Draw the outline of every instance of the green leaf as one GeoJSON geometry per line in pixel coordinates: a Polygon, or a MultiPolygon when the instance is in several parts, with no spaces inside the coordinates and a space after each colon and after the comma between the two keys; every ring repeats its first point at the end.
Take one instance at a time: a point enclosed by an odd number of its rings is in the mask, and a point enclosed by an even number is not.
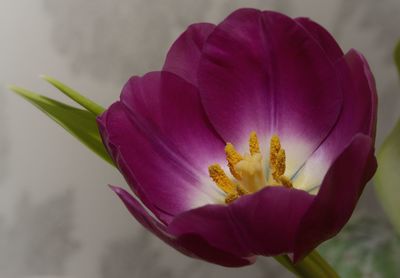
{"type": "Polygon", "coordinates": [[[365,216],[349,222],[339,235],[321,245],[319,250],[326,260],[329,261],[338,272],[341,277],[400,277],[400,265],[398,262],[400,255],[400,239],[389,224],[384,217],[375,217],[365,216]]]}
{"type": "Polygon", "coordinates": [[[107,152],[102,142],[98,129],[95,115],[85,110],[76,108],[57,101],[52,99],[29,91],[23,88],[15,86],[10,86],[9,89],[21,96],[39,109],[56,122],[99,156],[112,165],[114,164],[107,152]]]}
{"type": "Polygon", "coordinates": [[[91,100],[78,93],[78,92],[59,81],[51,77],[44,75],[40,76],[67,96],[95,115],[96,117],[105,111],[105,108],[97,104],[91,100]]]}

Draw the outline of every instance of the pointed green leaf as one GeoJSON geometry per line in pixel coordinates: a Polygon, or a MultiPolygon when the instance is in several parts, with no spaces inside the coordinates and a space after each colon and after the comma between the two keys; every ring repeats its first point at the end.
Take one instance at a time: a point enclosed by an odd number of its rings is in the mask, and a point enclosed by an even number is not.
{"type": "Polygon", "coordinates": [[[87,111],[70,106],[47,97],[34,93],[20,87],[14,86],[10,86],[9,89],[21,96],[39,109],[55,121],[94,152],[109,163],[114,165],[103,144],[99,134],[95,115],[87,111]]]}
{"type": "Polygon", "coordinates": [[[97,104],[91,100],[78,93],[78,92],[59,81],[51,77],[44,75],[40,76],[67,96],[95,115],[96,117],[105,111],[103,107],[97,104]]]}

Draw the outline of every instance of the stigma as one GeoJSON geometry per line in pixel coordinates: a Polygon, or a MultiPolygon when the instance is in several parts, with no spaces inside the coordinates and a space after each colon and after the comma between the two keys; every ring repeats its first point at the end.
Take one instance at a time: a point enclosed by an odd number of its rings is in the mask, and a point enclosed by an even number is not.
{"type": "Polygon", "coordinates": [[[279,137],[276,135],[271,136],[270,145],[269,170],[267,175],[267,167],[262,154],[256,132],[251,132],[248,140],[249,149],[249,153],[240,154],[231,143],[227,143],[225,147],[225,151],[227,163],[231,176],[227,175],[219,164],[214,164],[208,167],[209,175],[216,185],[226,194],[225,203],[229,204],[244,195],[255,192],[268,185],[280,185],[291,188],[292,186],[291,180],[284,175],[286,168],[286,156],[285,151],[281,146],[279,137]]]}

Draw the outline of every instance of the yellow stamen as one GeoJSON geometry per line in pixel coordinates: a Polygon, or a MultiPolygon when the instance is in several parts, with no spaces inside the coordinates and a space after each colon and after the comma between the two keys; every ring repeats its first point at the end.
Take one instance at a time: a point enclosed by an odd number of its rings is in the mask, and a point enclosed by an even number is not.
{"type": "Polygon", "coordinates": [[[240,180],[241,178],[240,174],[235,170],[235,165],[242,160],[243,160],[243,157],[239,154],[231,143],[227,143],[227,144],[225,147],[226,158],[227,158],[229,168],[231,173],[236,179],[240,180]]]}
{"type": "Polygon", "coordinates": [[[209,175],[221,190],[222,190],[227,194],[231,194],[236,193],[236,187],[235,185],[229,178],[225,173],[219,164],[214,164],[208,167],[209,173],[209,175]]]}
{"type": "Polygon", "coordinates": [[[231,143],[227,143],[225,150],[226,157],[230,171],[233,177],[227,175],[219,164],[214,164],[208,167],[209,175],[218,187],[226,194],[225,199],[225,203],[229,204],[237,199],[241,196],[257,191],[265,185],[281,185],[289,188],[293,187],[291,180],[284,175],[286,170],[286,155],[285,150],[281,147],[280,138],[276,135],[272,135],[270,143],[270,177],[266,176],[264,161],[260,148],[256,132],[251,132],[249,139],[249,153],[244,154],[240,154],[231,143]]]}
{"type": "Polygon", "coordinates": [[[240,197],[239,195],[235,194],[229,194],[225,199],[225,203],[228,204],[232,203],[234,201],[240,197]]]}
{"type": "Polygon", "coordinates": [[[275,164],[270,166],[272,166],[272,175],[276,181],[278,181],[280,176],[281,176],[285,173],[286,165],[286,157],[284,149],[280,149],[277,154],[275,154],[276,159],[275,160],[275,164]]]}
{"type": "Polygon", "coordinates": [[[248,194],[249,192],[240,186],[237,186],[237,192],[239,195],[240,196],[248,194]]]}
{"type": "Polygon", "coordinates": [[[287,187],[288,188],[293,188],[293,185],[290,179],[283,175],[279,177],[279,179],[283,186],[287,187]]]}
{"type": "Polygon", "coordinates": [[[276,163],[277,155],[280,149],[281,149],[280,140],[278,136],[277,135],[273,135],[271,138],[270,143],[270,163],[273,168],[276,163]]]}
{"type": "Polygon", "coordinates": [[[245,190],[239,185],[234,184],[225,173],[219,164],[214,164],[208,167],[209,173],[210,176],[220,189],[225,192],[227,196],[225,200],[226,203],[230,203],[232,202],[241,196],[247,194],[247,191],[245,190]]]}
{"type": "Polygon", "coordinates": [[[237,199],[241,196],[248,194],[248,192],[239,185],[237,185],[236,192],[237,193],[232,194],[228,194],[226,198],[225,199],[225,203],[229,204],[237,199]]]}
{"type": "Polygon", "coordinates": [[[286,157],[285,150],[281,148],[280,140],[278,136],[274,134],[271,138],[270,143],[270,167],[272,176],[275,181],[276,182],[283,185],[287,187],[292,187],[292,184],[289,178],[285,177],[284,175],[286,168],[286,157]]]}
{"type": "Polygon", "coordinates": [[[253,155],[260,152],[259,144],[256,132],[255,133],[254,131],[250,133],[249,144],[249,146],[250,154],[253,155]]]}
{"type": "Polygon", "coordinates": [[[229,193],[225,199],[225,203],[229,204],[237,199],[241,196],[248,194],[248,192],[239,185],[237,185],[236,192],[237,193],[230,194],[229,193]]]}

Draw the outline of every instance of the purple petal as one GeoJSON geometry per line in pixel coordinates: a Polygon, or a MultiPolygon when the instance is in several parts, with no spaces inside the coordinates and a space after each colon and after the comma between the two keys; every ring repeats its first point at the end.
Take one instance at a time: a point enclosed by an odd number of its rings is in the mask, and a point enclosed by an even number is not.
{"type": "Polygon", "coordinates": [[[293,162],[287,170],[288,175],[294,172],[319,145],[326,136],[336,121],[341,108],[342,92],[338,84],[337,74],[325,52],[309,33],[292,19],[276,12],[262,12],[251,9],[241,9],[232,14],[214,30],[205,44],[199,67],[199,88],[204,107],[212,123],[225,140],[240,146],[246,141],[250,132],[255,130],[266,142],[273,133],[278,134],[285,149],[289,160],[293,162]]]}
{"type": "Polygon", "coordinates": [[[130,118],[143,130],[141,131],[156,138],[151,139],[159,141],[167,148],[173,151],[183,160],[193,166],[198,170],[208,176],[207,170],[207,166],[214,162],[225,162],[224,143],[210,123],[203,109],[197,89],[193,86],[174,74],[167,72],[151,72],[140,78],[136,77],[131,78],[125,86],[121,95],[121,101],[130,113],[130,118]]]}
{"type": "Polygon", "coordinates": [[[342,87],[344,92],[344,99],[342,111],[338,121],[328,137],[314,154],[310,157],[305,165],[296,177],[295,183],[299,188],[313,187],[319,185],[326,172],[334,160],[343,150],[357,133],[365,134],[373,138],[375,137],[376,121],[377,97],[374,79],[366,61],[362,55],[354,50],[350,50],[336,65],[336,69],[340,74],[342,87]],[[315,169],[318,169],[317,174],[315,169]]]}
{"type": "Polygon", "coordinates": [[[148,213],[140,203],[125,190],[119,187],[115,186],[109,186],[120,198],[123,202],[126,207],[129,211],[141,225],[167,243],[171,245],[173,238],[170,234],[168,234],[166,230],[166,226],[162,223],[158,221],[148,213]]]}
{"type": "Polygon", "coordinates": [[[140,203],[122,188],[111,186],[112,190],[119,196],[127,208],[137,221],[147,229],[166,243],[182,253],[188,256],[205,260],[212,263],[230,267],[237,267],[255,263],[255,258],[241,258],[215,248],[208,244],[208,242],[198,236],[192,235],[188,235],[176,238],[169,234],[165,225],[159,222],[146,212],[146,211],[140,203]]]}
{"type": "Polygon", "coordinates": [[[171,223],[168,228],[169,232],[177,236],[182,236],[188,234],[198,235],[217,248],[241,257],[245,257],[253,255],[260,255],[271,256],[293,251],[295,233],[302,216],[309,207],[314,197],[303,191],[281,187],[266,187],[266,188],[251,195],[243,196],[228,206],[222,205],[209,205],[186,212],[176,217],[171,223]]]}
{"type": "Polygon", "coordinates": [[[174,73],[192,84],[197,85],[197,70],[203,46],[210,33],[215,29],[215,25],[207,23],[197,23],[189,26],[185,32],[175,41],[168,52],[163,70],[174,73]]]}
{"type": "Polygon", "coordinates": [[[344,93],[344,101],[341,115],[338,122],[329,137],[333,135],[335,142],[342,142],[342,149],[344,144],[348,143],[351,138],[357,133],[362,133],[374,138],[375,136],[377,108],[377,93],[374,79],[367,62],[361,53],[353,49],[350,50],[336,66],[336,70],[340,73],[341,82],[344,93]]]}
{"type": "Polygon", "coordinates": [[[313,21],[308,18],[297,18],[294,20],[309,32],[309,33],[323,49],[325,53],[331,61],[333,63],[342,58],[344,54],[340,47],[335,40],[331,34],[319,24],[313,21]]]}
{"type": "Polygon", "coordinates": [[[347,222],[353,211],[366,183],[370,180],[375,172],[377,167],[372,139],[365,135],[359,134],[353,139],[351,143],[335,161],[324,178],[321,188],[313,203],[305,214],[300,224],[296,239],[294,254],[294,260],[297,261],[301,259],[321,243],[336,235],[347,222]]]}
{"type": "Polygon", "coordinates": [[[215,134],[206,121],[195,87],[170,73],[151,73],[141,78],[132,78],[125,87],[121,97],[123,103],[119,102],[114,104],[99,118],[100,132],[109,151],[134,192],[151,211],[164,222],[168,223],[173,216],[191,208],[224,200],[208,175],[207,166],[216,161],[224,160],[224,144],[215,134]]]}
{"type": "Polygon", "coordinates": [[[131,122],[127,118],[126,114],[120,103],[116,102],[105,111],[101,116],[97,118],[100,133],[104,144],[110,155],[116,163],[121,172],[134,192],[141,200],[145,204],[147,208],[153,212],[156,217],[164,222],[168,222],[171,217],[171,214],[165,212],[156,207],[149,199],[147,196],[148,193],[139,184],[134,174],[125,160],[120,150],[120,145],[127,145],[132,143],[135,138],[141,139],[141,137],[136,135],[138,133],[135,127],[131,126],[131,122]],[[121,133],[121,129],[126,132],[121,133]]]}

